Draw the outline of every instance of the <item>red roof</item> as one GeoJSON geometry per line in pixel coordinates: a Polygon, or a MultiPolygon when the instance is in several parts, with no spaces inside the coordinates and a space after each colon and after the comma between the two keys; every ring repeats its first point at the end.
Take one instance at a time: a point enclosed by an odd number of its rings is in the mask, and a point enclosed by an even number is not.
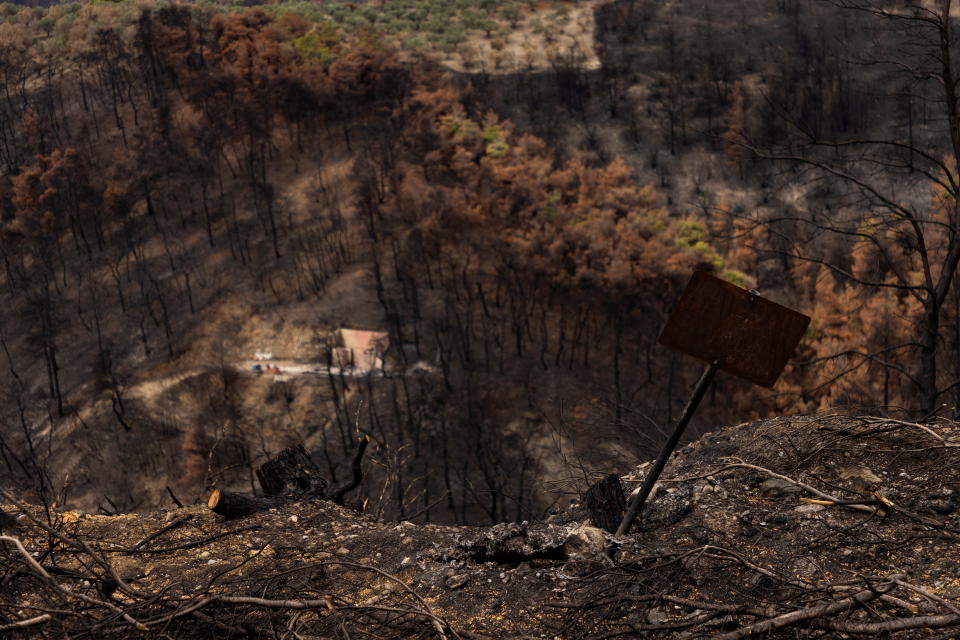
{"type": "Polygon", "coordinates": [[[363,352],[368,351],[372,351],[380,355],[384,354],[389,347],[389,335],[385,332],[344,329],[340,329],[340,335],[344,347],[363,352]]]}

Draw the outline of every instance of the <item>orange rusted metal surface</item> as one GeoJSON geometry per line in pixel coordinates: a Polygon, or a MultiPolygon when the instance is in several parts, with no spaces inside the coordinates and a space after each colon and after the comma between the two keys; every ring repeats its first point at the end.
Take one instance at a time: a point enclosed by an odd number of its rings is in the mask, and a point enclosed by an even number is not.
{"type": "Polygon", "coordinates": [[[808,316],[773,302],[704,272],[695,272],[676,305],[670,318],[659,339],[661,344],[709,363],[716,362],[719,369],[765,387],[772,387],[782,371],[810,322],[808,316]]]}

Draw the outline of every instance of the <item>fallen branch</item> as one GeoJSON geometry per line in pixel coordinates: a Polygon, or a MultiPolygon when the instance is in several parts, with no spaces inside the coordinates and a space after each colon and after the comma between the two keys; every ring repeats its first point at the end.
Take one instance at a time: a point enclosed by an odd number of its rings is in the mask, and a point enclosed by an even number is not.
{"type": "Polygon", "coordinates": [[[187,515],[176,519],[170,523],[136,543],[132,548],[134,549],[138,549],[167,532],[192,519],[193,515],[187,515]]]}
{"type": "Polygon", "coordinates": [[[887,418],[866,418],[867,423],[872,424],[890,424],[890,425],[915,428],[923,431],[941,442],[944,447],[951,448],[960,447],[960,443],[953,442],[949,441],[944,437],[934,431],[929,427],[923,424],[887,418]]]}
{"type": "Polygon", "coordinates": [[[201,546],[230,535],[233,535],[252,530],[260,529],[262,525],[249,525],[193,541],[174,546],[150,549],[140,549],[130,548],[112,549],[109,551],[118,553],[139,554],[147,554],[166,553],[201,546]]]}
{"type": "Polygon", "coordinates": [[[444,640],[446,640],[447,636],[443,628],[444,622],[432,614],[426,611],[420,611],[413,609],[407,609],[396,607],[375,606],[353,605],[345,605],[335,608],[339,611],[379,611],[404,615],[412,615],[425,617],[430,620],[438,636],[444,640]]]}
{"type": "Polygon", "coordinates": [[[398,578],[378,568],[367,565],[345,561],[330,561],[323,564],[347,566],[374,572],[395,583],[414,597],[420,604],[424,608],[425,612],[432,621],[435,629],[441,638],[446,638],[443,629],[443,625],[449,628],[449,624],[444,620],[436,616],[433,610],[423,597],[421,596],[407,584],[398,578]]]}
{"type": "Polygon", "coordinates": [[[781,615],[770,619],[755,623],[732,632],[716,636],[713,640],[738,640],[756,634],[760,634],[813,619],[832,615],[852,608],[858,605],[874,600],[883,594],[893,586],[892,581],[881,587],[860,591],[852,596],[827,604],[802,609],[781,615]]]}
{"type": "Polygon", "coordinates": [[[444,629],[450,629],[452,633],[457,634],[444,619],[437,616],[422,597],[399,579],[373,567],[347,562],[332,562],[327,564],[339,564],[356,568],[371,570],[395,582],[412,594],[422,604],[423,610],[393,607],[358,605],[334,605],[332,599],[328,596],[318,599],[271,599],[254,596],[211,595],[197,600],[168,614],[148,621],[154,625],[187,615],[192,615],[207,606],[215,603],[248,605],[272,609],[282,609],[303,610],[324,609],[328,611],[369,610],[385,611],[425,617],[429,620],[438,636],[444,640],[448,637],[444,629]]]}
{"type": "Polygon", "coordinates": [[[369,435],[364,434],[358,444],[353,456],[351,470],[352,468],[352,475],[351,479],[343,482],[333,489],[330,493],[330,499],[338,505],[342,505],[344,495],[359,486],[362,480],[362,470],[361,461],[370,439],[369,435]]]}
{"type": "Polygon", "coordinates": [[[772,610],[743,605],[716,603],[679,597],[666,594],[644,594],[638,595],[621,594],[608,598],[576,603],[570,602],[544,602],[544,606],[554,608],[588,610],[603,606],[629,602],[669,603],[688,608],[705,610],[728,614],[744,614],[759,617],[769,617],[773,614],[772,610]]]}
{"type": "Polygon", "coordinates": [[[51,614],[44,614],[33,618],[21,620],[3,625],[0,625],[0,632],[20,629],[44,623],[52,619],[51,614]]]}
{"type": "Polygon", "coordinates": [[[889,514],[890,510],[894,505],[890,500],[875,492],[875,498],[871,499],[866,498],[853,500],[838,500],[818,499],[801,497],[799,500],[805,503],[826,506],[842,506],[851,507],[855,505],[870,506],[877,507],[884,514],[889,514]]]}
{"type": "Polygon", "coordinates": [[[8,542],[14,545],[19,553],[31,568],[53,588],[69,598],[78,599],[90,604],[107,608],[140,631],[149,630],[146,625],[135,619],[122,609],[111,602],[96,599],[81,593],[76,592],[63,585],[59,584],[27,551],[19,539],[11,536],[0,536],[0,542],[8,542]]]}
{"type": "Polygon", "coordinates": [[[31,523],[70,546],[74,548],[82,550],[82,546],[78,542],[67,537],[55,529],[42,522],[31,513],[24,504],[16,500],[6,492],[0,490],[0,495],[6,500],[17,507],[21,512],[31,523]]]}
{"type": "Polygon", "coordinates": [[[865,506],[861,503],[845,504],[847,501],[819,490],[812,486],[789,477],[759,466],[743,462],[736,458],[737,462],[730,463],[712,473],[717,473],[730,468],[745,468],[764,473],[772,477],[782,480],[807,491],[822,499],[848,508],[873,514],[878,512],[883,513],[882,509],[865,506]]]}
{"type": "Polygon", "coordinates": [[[774,580],[780,581],[805,590],[811,590],[815,588],[813,584],[807,581],[803,581],[799,578],[796,580],[779,575],[772,571],[759,566],[749,561],[738,554],[728,549],[711,545],[706,545],[700,548],[701,552],[699,555],[715,559],[726,559],[721,555],[711,554],[706,552],[713,550],[726,554],[728,558],[732,558],[749,569],[766,576],[774,580]]]}
{"type": "Polygon", "coordinates": [[[930,592],[926,588],[908,583],[898,578],[893,579],[894,583],[918,594],[929,601],[946,607],[955,614],[960,615],[960,609],[953,603],[937,595],[930,592]]]}
{"type": "Polygon", "coordinates": [[[25,548],[22,543],[18,538],[10,536],[0,536],[0,542],[7,542],[13,544],[17,549],[20,554],[31,568],[39,575],[46,580],[51,582],[54,580],[47,571],[43,568],[25,548]]]}
{"type": "Polygon", "coordinates": [[[960,624],[960,615],[954,614],[921,616],[906,618],[898,618],[882,622],[868,623],[847,623],[832,621],[815,621],[812,626],[846,633],[875,634],[921,628],[925,629],[940,628],[953,625],[960,624]]]}

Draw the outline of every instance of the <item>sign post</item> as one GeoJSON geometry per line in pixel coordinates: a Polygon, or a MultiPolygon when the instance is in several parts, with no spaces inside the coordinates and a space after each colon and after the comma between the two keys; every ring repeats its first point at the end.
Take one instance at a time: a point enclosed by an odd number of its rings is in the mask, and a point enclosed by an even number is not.
{"type": "Polygon", "coordinates": [[[704,272],[695,272],[679,300],[659,339],[661,344],[701,360],[707,364],[670,436],[662,449],[639,491],[631,502],[616,534],[621,535],[627,533],[643,506],[717,371],[722,370],[764,387],[773,386],[810,322],[809,317],[704,272]]]}

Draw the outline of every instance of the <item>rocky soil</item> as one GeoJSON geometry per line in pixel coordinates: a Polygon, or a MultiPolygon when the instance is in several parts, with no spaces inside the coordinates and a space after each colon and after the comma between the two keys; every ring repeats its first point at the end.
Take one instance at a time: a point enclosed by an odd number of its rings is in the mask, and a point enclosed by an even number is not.
{"type": "MultiPolygon", "coordinates": [[[[729,427],[705,436],[675,454],[634,533],[618,538],[591,525],[585,509],[574,507],[538,523],[506,523],[486,528],[388,522],[325,502],[300,502],[228,522],[201,507],[111,517],[43,509],[4,495],[3,543],[0,547],[0,629],[26,637],[65,637],[488,638],[651,638],[832,637],[947,638],[960,634],[959,522],[957,469],[960,426],[951,423],[917,424],[870,417],[820,416],[776,419],[729,427]]],[[[623,478],[627,490],[643,479],[645,464],[623,478]]]]}

